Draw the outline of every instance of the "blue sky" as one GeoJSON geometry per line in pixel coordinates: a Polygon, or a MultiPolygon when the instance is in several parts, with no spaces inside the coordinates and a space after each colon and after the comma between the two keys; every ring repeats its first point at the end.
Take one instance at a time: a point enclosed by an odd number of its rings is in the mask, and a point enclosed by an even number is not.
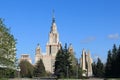
{"type": "Polygon", "coordinates": [[[53,8],[55,10],[55,14],[56,22],[58,30],[60,36],[60,40],[63,46],[66,43],[72,43],[74,50],[78,59],[79,58],[81,57],[81,53],[83,48],[91,51],[92,58],[95,59],[95,57],[100,57],[103,62],[107,61],[106,60],[108,49],[112,49],[113,44],[115,44],[119,45],[120,43],[120,0],[0,0],[0,17],[5,19],[4,23],[9,27],[11,28],[11,32],[15,37],[17,40],[17,57],[19,58],[21,54],[25,53],[30,54],[31,57],[34,61],[35,49],[36,47],[39,42],[42,49],[42,52],[46,52],[46,44],[48,40],[48,35],[50,30],[52,19],[52,12],[53,8]]]}

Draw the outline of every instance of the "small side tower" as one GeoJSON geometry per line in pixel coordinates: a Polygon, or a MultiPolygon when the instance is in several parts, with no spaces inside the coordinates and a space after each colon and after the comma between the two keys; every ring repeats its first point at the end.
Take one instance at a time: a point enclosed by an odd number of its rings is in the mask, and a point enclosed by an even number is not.
{"type": "Polygon", "coordinates": [[[86,52],[83,48],[81,57],[80,61],[80,65],[83,71],[82,77],[83,76],[85,76],[89,77],[93,75],[92,70],[92,59],[90,55],[90,51],[86,52]]]}
{"type": "Polygon", "coordinates": [[[74,52],[72,44],[70,44],[68,48],[68,50],[73,56],[74,54],[74,52]]]}
{"type": "Polygon", "coordinates": [[[36,51],[35,56],[35,63],[36,63],[41,59],[42,59],[41,49],[39,44],[38,43],[35,53],[36,51]]]}

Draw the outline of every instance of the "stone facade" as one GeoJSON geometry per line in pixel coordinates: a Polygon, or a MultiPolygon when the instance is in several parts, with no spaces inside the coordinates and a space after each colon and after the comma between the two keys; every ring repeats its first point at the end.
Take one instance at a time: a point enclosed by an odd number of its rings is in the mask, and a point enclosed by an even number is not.
{"type": "Polygon", "coordinates": [[[59,41],[59,34],[57,30],[57,27],[55,22],[55,18],[53,16],[51,28],[49,35],[49,40],[46,45],[46,54],[44,55],[42,54],[41,49],[39,43],[36,49],[35,60],[35,65],[38,61],[38,60],[42,59],[43,61],[43,63],[47,72],[49,72],[53,73],[54,67],[53,67],[55,62],[55,58],[57,53],[60,48],[61,45],[59,41]]]}
{"type": "Polygon", "coordinates": [[[84,71],[82,75],[84,76],[88,76],[89,77],[93,75],[92,70],[92,61],[93,63],[91,56],[90,55],[90,51],[86,52],[83,48],[82,53],[80,60],[80,65],[83,71],[84,71]]]}

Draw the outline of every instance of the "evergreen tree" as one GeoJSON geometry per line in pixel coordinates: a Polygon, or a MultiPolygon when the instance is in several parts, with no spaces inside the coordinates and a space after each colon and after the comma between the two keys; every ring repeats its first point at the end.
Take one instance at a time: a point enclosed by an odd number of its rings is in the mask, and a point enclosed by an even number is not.
{"type": "Polygon", "coordinates": [[[83,76],[82,77],[83,72],[81,66],[80,68],[80,64],[77,65],[79,65],[78,68],[78,79],[82,78],[83,76]]]}
{"type": "Polygon", "coordinates": [[[117,63],[116,66],[117,64],[116,69],[117,69],[116,74],[117,77],[120,77],[120,44],[117,52],[117,56],[116,61],[117,63]]]}
{"type": "Polygon", "coordinates": [[[35,66],[34,73],[35,77],[42,77],[46,76],[46,73],[44,65],[42,60],[40,59],[35,66]]]}
{"type": "Polygon", "coordinates": [[[110,50],[108,52],[107,63],[106,61],[105,72],[105,76],[108,77],[112,76],[112,70],[111,72],[112,66],[112,54],[110,50]]]}
{"type": "MultiPolygon", "coordinates": [[[[71,67],[71,78],[78,78],[78,76],[80,72],[79,73],[80,69],[80,66],[77,59],[76,59],[74,55],[72,55],[72,57],[71,62],[72,60],[71,67]]],[[[71,58],[71,55],[70,56],[71,58]]]]}
{"type": "Polygon", "coordinates": [[[113,61],[115,61],[117,56],[117,48],[115,44],[113,46],[112,53],[112,57],[113,61]]]}
{"type": "Polygon", "coordinates": [[[104,66],[99,57],[97,60],[97,63],[94,62],[92,65],[93,71],[93,75],[96,77],[101,77],[99,78],[104,77],[104,66]]]}
{"type": "Polygon", "coordinates": [[[10,29],[7,28],[5,24],[4,24],[2,19],[0,19],[0,57],[1,61],[0,59],[0,64],[8,67],[14,67],[15,66],[14,63],[16,59],[15,55],[16,56],[15,50],[16,52],[15,43],[16,45],[16,40],[15,40],[13,35],[10,33],[10,29]]]}
{"type": "Polygon", "coordinates": [[[112,52],[113,50],[112,57],[112,70],[111,68],[112,73],[112,77],[116,77],[114,78],[118,77],[119,78],[120,71],[119,67],[120,68],[119,64],[120,64],[119,60],[120,62],[120,47],[117,49],[116,45],[114,44],[113,48],[112,52]]]}
{"type": "MultiPolygon", "coordinates": [[[[7,71],[11,70],[9,71],[13,70],[14,72],[13,68],[14,70],[16,66],[15,67],[16,55],[16,48],[15,43],[16,45],[16,40],[15,40],[13,35],[10,33],[10,29],[5,26],[7,25],[4,24],[2,19],[0,17],[0,65],[3,66],[4,66],[8,69],[10,70],[0,69],[0,72],[11,73],[7,71]],[[3,70],[5,71],[2,71],[3,70]]],[[[0,73],[1,76],[3,73],[0,73]]],[[[8,75],[10,75],[9,73],[8,75]]],[[[12,75],[14,75],[13,73],[12,75]]]]}
{"type": "Polygon", "coordinates": [[[97,73],[97,66],[96,68],[97,65],[94,61],[92,64],[93,75],[96,77],[97,73]]]}
{"type": "Polygon", "coordinates": [[[68,51],[67,46],[65,43],[65,47],[63,50],[61,46],[61,48],[58,52],[56,56],[55,66],[54,73],[58,78],[66,78],[71,77],[72,69],[70,57],[70,53],[68,51]]]}
{"type": "Polygon", "coordinates": [[[117,54],[118,56],[117,52],[117,48],[115,44],[113,45],[112,54],[112,64],[111,62],[112,68],[111,67],[112,74],[111,72],[112,76],[112,77],[116,77],[117,75],[117,73],[116,73],[118,69],[117,68],[118,64],[117,66],[117,54]]]}
{"type": "Polygon", "coordinates": [[[56,56],[55,65],[54,74],[59,78],[62,76],[66,75],[62,73],[64,73],[63,70],[64,72],[63,67],[63,61],[64,57],[63,59],[64,55],[63,57],[63,51],[62,47],[61,47],[56,56]]]}
{"type": "MultiPolygon", "coordinates": [[[[70,55],[69,59],[71,62],[71,75],[70,73],[72,79],[73,78],[78,78],[77,75],[78,77],[79,64],[77,58],[76,59],[74,54],[76,53],[72,52],[69,52],[69,57],[70,55]]],[[[69,49],[68,48],[68,50],[69,50],[69,49]]]]}
{"type": "Polygon", "coordinates": [[[96,69],[97,67],[97,75],[95,76],[100,77],[104,77],[104,66],[99,57],[97,63],[96,69]]]}
{"type": "Polygon", "coordinates": [[[20,73],[22,78],[23,77],[27,77],[32,78],[33,76],[33,72],[34,68],[32,64],[25,60],[21,61],[19,65],[21,70],[20,73]]]}
{"type": "Polygon", "coordinates": [[[65,44],[65,47],[63,51],[64,51],[64,56],[65,62],[64,60],[65,66],[64,67],[68,68],[66,69],[67,73],[66,77],[68,78],[72,78],[72,74],[73,76],[72,71],[73,73],[72,66],[72,61],[70,57],[70,52],[68,51],[67,44],[65,44]]]}
{"type": "Polygon", "coordinates": [[[110,50],[108,53],[108,55],[106,64],[105,73],[105,77],[119,78],[120,74],[120,45],[118,49],[115,44],[113,45],[112,54],[110,50]]]}

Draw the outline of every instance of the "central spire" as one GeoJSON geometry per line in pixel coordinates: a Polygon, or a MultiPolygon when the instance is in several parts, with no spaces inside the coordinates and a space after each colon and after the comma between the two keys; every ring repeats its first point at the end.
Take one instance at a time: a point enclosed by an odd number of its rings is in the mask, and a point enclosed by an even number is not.
{"type": "Polygon", "coordinates": [[[52,16],[52,23],[55,23],[55,18],[54,11],[53,9],[52,16]]]}
{"type": "Polygon", "coordinates": [[[52,24],[50,33],[57,33],[57,27],[55,21],[54,11],[53,9],[52,16],[52,24]]]}
{"type": "Polygon", "coordinates": [[[57,26],[55,20],[54,14],[54,10],[53,9],[52,16],[52,20],[51,29],[49,35],[49,43],[51,44],[55,44],[56,42],[56,45],[59,41],[59,34],[57,30],[57,26]]]}

